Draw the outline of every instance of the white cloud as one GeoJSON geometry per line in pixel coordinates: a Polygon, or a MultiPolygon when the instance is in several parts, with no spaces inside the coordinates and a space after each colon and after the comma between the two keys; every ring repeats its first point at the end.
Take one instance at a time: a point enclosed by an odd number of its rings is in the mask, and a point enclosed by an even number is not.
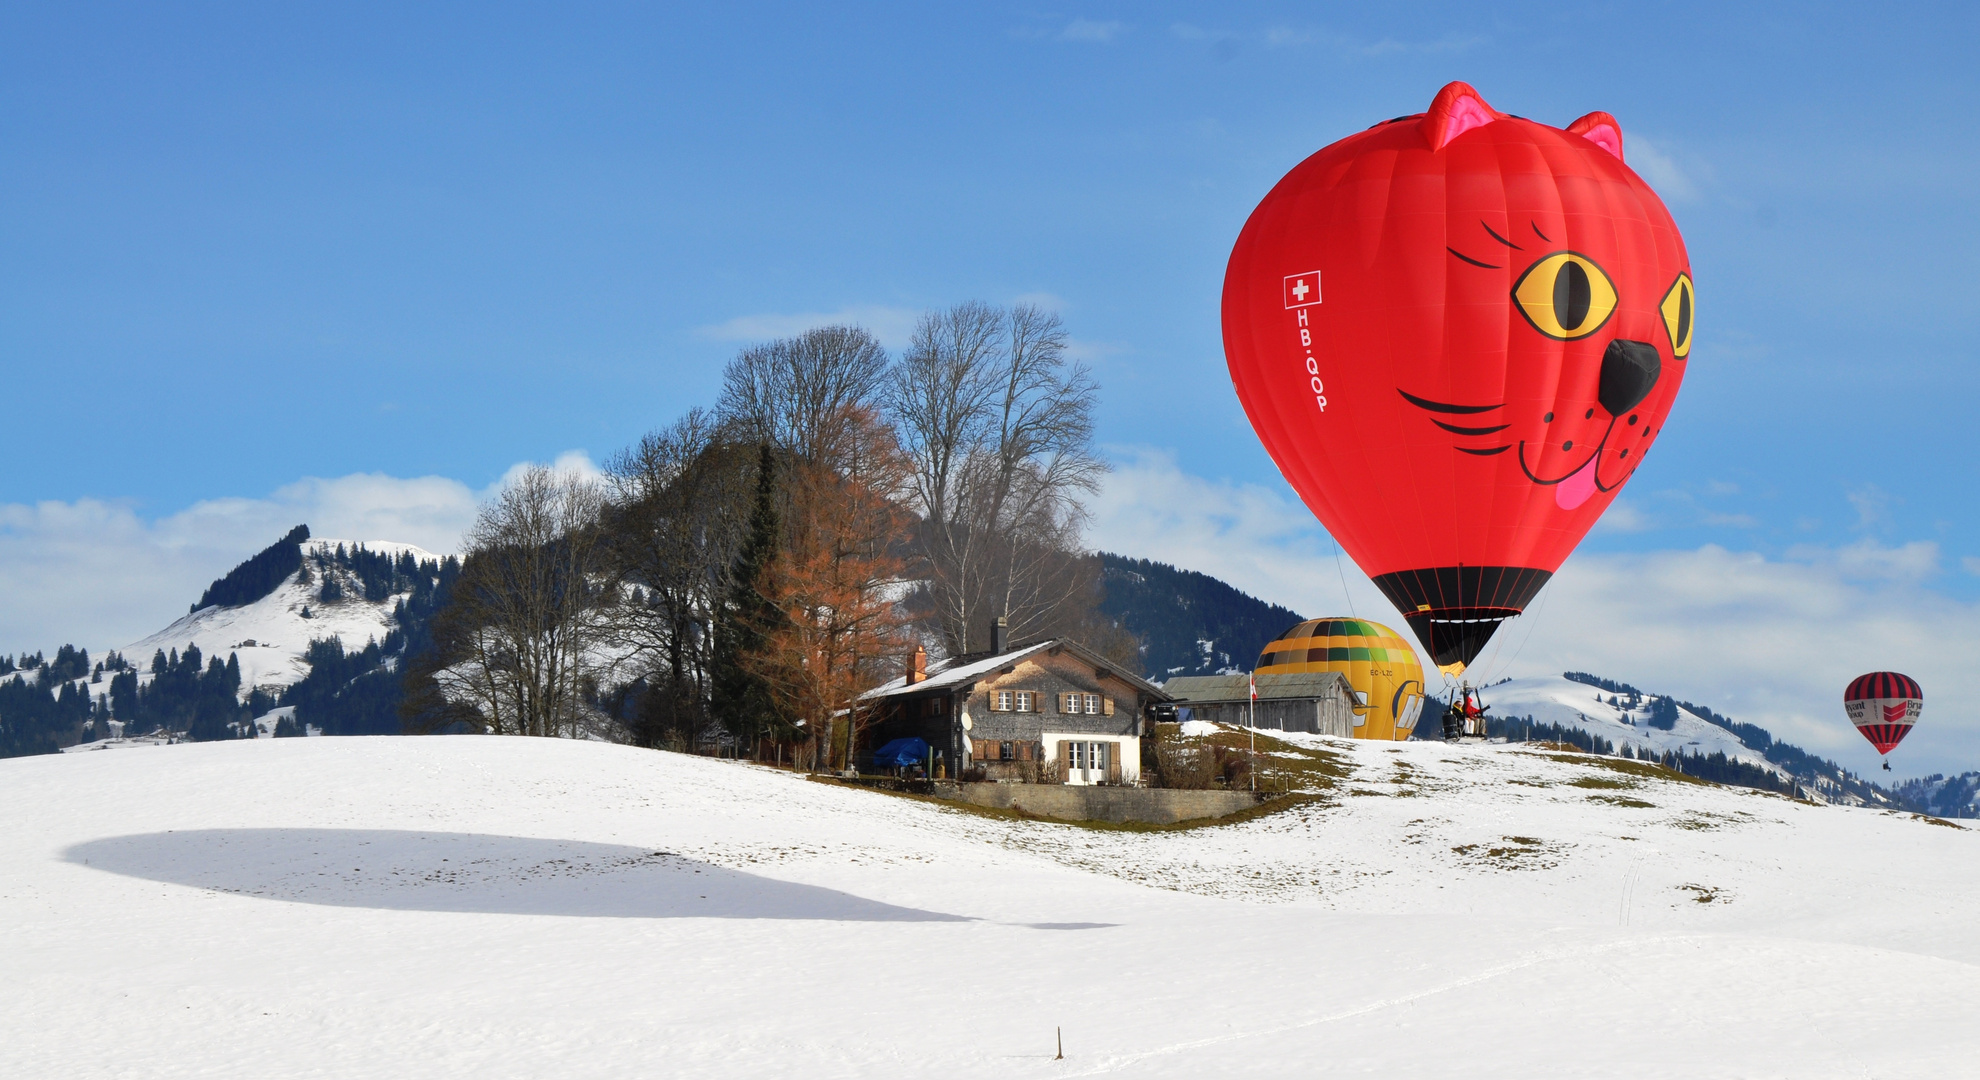
{"type": "MultiPolygon", "coordinates": [[[[90,499],[0,506],[0,652],[49,651],[66,641],[95,650],[118,647],[155,632],[186,612],[206,585],[298,524],[308,524],[314,536],[358,541],[387,540],[410,543],[440,554],[454,553],[480,502],[524,466],[520,465],[479,493],[457,480],[437,476],[402,478],[373,473],[298,480],[262,497],[229,497],[202,501],[170,515],[148,520],[127,504],[90,499]]],[[[568,452],[551,464],[556,469],[595,476],[599,470],[582,452],[568,452]]]]}
{"type": "Polygon", "coordinates": [[[1132,351],[1129,346],[1119,343],[1069,338],[1066,344],[1066,356],[1073,360],[1092,364],[1115,356],[1127,354],[1132,351]]]}
{"type": "Polygon", "coordinates": [[[1848,492],[1846,497],[1858,514],[1856,527],[1860,529],[1872,529],[1890,523],[1890,510],[1895,498],[1874,484],[1866,484],[1856,490],[1848,492]]]}
{"type": "Polygon", "coordinates": [[[1084,18],[1075,18],[1062,29],[1058,35],[1059,39],[1067,41],[1110,42],[1128,30],[1126,24],[1116,21],[1103,21],[1084,18]]]}
{"type": "Polygon", "coordinates": [[[1961,563],[1965,570],[1970,573],[1980,577],[1980,557],[1967,556],[1962,558],[1961,563]]]}
{"type": "Polygon", "coordinates": [[[1344,555],[1340,560],[1350,591],[1344,595],[1340,572],[1335,572],[1332,542],[1306,509],[1274,488],[1198,477],[1182,472],[1173,455],[1145,448],[1110,447],[1115,466],[1090,506],[1093,515],[1088,540],[1095,548],[1158,561],[1211,574],[1252,595],[1316,616],[1372,604],[1391,614],[1385,600],[1344,555]]]}
{"type": "Polygon", "coordinates": [[[915,324],[923,312],[918,309],[880,305],[854,305],[830,313],[764,313],[739,316],[718,324],[701,327],[698,331],[702,336],[722,341],[757,342],[794,336],[817,327],[833,325],[855,325],[865,328],[890,349],[897,350],[908,344],[915,324]]]}
{"type": "Polygon", "coordinates": [[[1700,194],[1699,186],[1685,169],[1681,168],[1674,158],[1650,140],[1640,135],[1625,134],[1625,156],[1629,165],[1664,198],[1680,202],[1696,201],[1700,194]]]}
{"type": "Polygon", "coordinates": [[[1423,55],[1441,55],[1467,52],[1490,41],[1487,37],[1472,35],[1460,35],[1452,33],[1434,40],[1422,41],[1402,41],[1386,38],[1370,44],[1360,46],[1358,51],[1368,56],[1382,56],[1398,54],[1423,55]]]}
{"type": "MultiPolygon", "coordinates": [[[[1912,675],[1928,688],[1926,723],[1897,751],[1897,767],[1908,774],[1980,768],[1980,696],[1965,675],[1980,647],[1980,604],[1953,599],[1926,586],[1941,565],[1938,547],[1927,540],[1891,546],[1868,540],[1840,548],[1797,548],[1778,560],[1712,546],[1631,554],[1578,554],[1570,558],[1525,616],[1508,623],[1471,671],[1476,679],[1588,670],[1712,707],[1865,773],[1877,767],[1875,755],[1840,716],[1840,694],[1850,677],[1886,667],[1912,675]]],[[[1172,455],[1140,448],[1113,448],[1117,466],[1093,506],[1090,542],[1099,549],[1162,561],[1218,577],[1246,592],[1315,617],[1349,610],[1400,627],[1396,612],[1349,559],[1335,560],[1333,545],[1305,509],[1280,489],[1206,479],[1182,472],[1172,455]]],[[[1968,559],[1966,568],[1980,574],[1980,559],[1968,559]]]]}
{"type": "Polygon", "coordinates": [[[1618,497],[1590,531],[1617,534],[1643,532],[1655,527],[1654,520],[1640,509],[1633,501],[1618,497]]]}

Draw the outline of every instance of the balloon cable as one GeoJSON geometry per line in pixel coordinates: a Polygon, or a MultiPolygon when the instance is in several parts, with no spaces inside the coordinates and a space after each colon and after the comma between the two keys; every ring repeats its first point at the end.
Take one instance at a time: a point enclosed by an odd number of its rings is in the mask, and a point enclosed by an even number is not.
{"type": "MultiPolygon", "coordinates": [[[[1507,659],[1505,669],[1488,668],[1489,674],[1496,674],[1501,670],[1510,670],[1534,632],[1550,591],[1543,586],[1538,599],[1540,601],[1532,608],[1527,632],[1511,657],[1507,659]]],[[[1496,664],[1497,652],[1495,648],[1493,664],[1496,664]]]]}
{"type": "Polygon", "coordinates": [[[1349,591],[1340,557],[1340,545],[1329,531],[1329,537],[1334,550],[1334,558],[1346,602],[1352,617],[1358,621],[1358,614],[1355,610],[1351,595],[1349,591]]]}

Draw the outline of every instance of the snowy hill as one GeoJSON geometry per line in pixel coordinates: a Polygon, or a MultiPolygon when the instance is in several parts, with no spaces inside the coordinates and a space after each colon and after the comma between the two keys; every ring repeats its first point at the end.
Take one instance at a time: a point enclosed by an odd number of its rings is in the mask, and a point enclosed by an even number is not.
{"type": "Polygon", "coordinates": [[[1950,777],[1938,773],[1902,782],[1894,787],[1895,794],[1910,806],[1943,816],[1969,818],[1980,817],[1980,772],[1969,771],[1950,777]]]}
{"type": "Polygon", "coordinates": [[[1551,724],[1587,731],[1621,748],[1625,746],[1659,755],[1670,752],[1692,755],[1724,754],[1732,760],[1745,761],[1778,774],[1782,772],[1758,750],[1747,746],[1735,734],[1672,702],[1675,723],[1667,730],[1652,724],[1659,696],[1618,693],[1558,676],[1511,679],[1481,691],[1492,712],[1502,718],[1529,717],[1537,724],[1551,724]]]}
{"type": "Polygon", "coordinates": [[[305,567],[288,575],[268,594],[243,606],[207,606],[184,616],[162,630],[124,647],[122,654],[146,673],[154,651],[185,650],[190,643],[208,657],[236,654],[241,662],[243,692],[255,688],[272,692],[300,681],[310,670],[304,654],[312,639],[339,638],[349,650],[361,649],[367,641],[382,641],[394,627],[394,606],[412,594],[410,589],[369,601],[350,569],[319,566],[315,557],[358,548],[396,560],[408,554],[417,562],[438,562],[440,557],[409,544],[382,541],[349,541],[318,538],[301,544],[305,567]],[[338,582],[339,597],[330,603],[323,600],[326,574],[338,582]]]}
{"type": "Polygon", "coordinates": [[[242,741],[0,761],[1,936],[13,995],[0,1017],[0,1076],[920,1077],[1366,1075],[1392,1077],[1965,1076],[1980,1046],[1969,1003],[1980,990],[1980,835],[1907,815],[1832,806],[1617,771],[1614,761],[1500,745],[1303,743],[1275,754],[1332,754],[1342,775],[1305,806],[1240,824],[1176,832],[1131,832],[992,818],[735,763],[570,740],[433,737],[242,741]]]}

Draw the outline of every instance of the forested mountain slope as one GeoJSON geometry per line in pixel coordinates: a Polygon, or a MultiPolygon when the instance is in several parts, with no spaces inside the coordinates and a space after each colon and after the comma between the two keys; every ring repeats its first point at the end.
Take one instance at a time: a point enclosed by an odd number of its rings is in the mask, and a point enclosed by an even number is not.
{"type": "Polygon", "coordinates": [[[1290,609],[1252,597],[1215,578],[1162,563],[1102,552],[1105,594],[1100,609],[1142,640],[1145,675],[1157,681],[1179,676],[1248,671],[1264,646],[1303,617],[1290,609]]]}

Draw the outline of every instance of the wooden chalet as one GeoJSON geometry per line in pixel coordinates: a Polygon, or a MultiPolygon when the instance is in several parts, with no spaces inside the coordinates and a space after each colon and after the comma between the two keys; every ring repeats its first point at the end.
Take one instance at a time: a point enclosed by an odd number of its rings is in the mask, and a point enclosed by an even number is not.
{"type": "Polygon", "coordinates": [[[878,713],[866,739],[873,748],[901,738],[920,738],[928,742],[937,770],[951,778],[1020,782],[1137,785],[1145,718],[1154,704],[1171,700],[1162,689],[1065,637],[1006,647],[1003,641],[1003,619],[992,628],[991,650],[930,662],[918,647],[903,676],[864,694],[861,705],[878,713]]]}

